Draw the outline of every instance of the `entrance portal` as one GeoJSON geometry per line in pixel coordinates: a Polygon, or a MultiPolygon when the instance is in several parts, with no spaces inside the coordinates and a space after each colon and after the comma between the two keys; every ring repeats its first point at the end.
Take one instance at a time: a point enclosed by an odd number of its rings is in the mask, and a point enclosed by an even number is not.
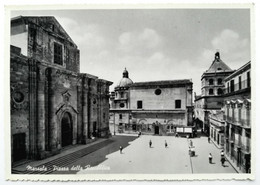
{"type": "Polygon", "coordinates": [[[158,135],[159,135],[159,126],[157,126],[159,125],[155,126],[155,134],[158,135]]]}
{"type": "Polygon", "coordinates": [[[66,112],[67,113],[64,113],[61,123],[61,143],[62,147],[67,146],[72,144],[72,133],[73,129],[72,126],[72,122],[70,114],[66,112]]]}
{"type": "Polygon", "coordinates": [[[13,137],[13,161],[18,161],[26,158],[26,154],[25,139],[25,133],[20,133],[18,134],[14,134],[13,137]]]}

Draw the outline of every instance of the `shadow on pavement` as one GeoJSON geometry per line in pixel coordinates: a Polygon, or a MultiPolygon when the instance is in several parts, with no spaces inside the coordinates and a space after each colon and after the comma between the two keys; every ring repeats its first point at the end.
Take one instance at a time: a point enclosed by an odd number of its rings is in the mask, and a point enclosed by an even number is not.
{"type": "MultiPolygon", "coordinates": [[[[131,142],[138,138],[137,136],[112,136],[112,137],[108,139],[112,141],[112,142],[106,146],[98,150],[83,157],[78,159],[77,161],[73,163],[68,166],[70,168],[74,166],[81,166],[84,170],[86,166],[90,166],[93,167],[98,165],[108,159],[107,158],[106,156],[110,154],[115,152],[119,152],[120,154],[120,146],[123,147],[122,155],[125,153],[123,152],[126,147],[130,145],[129,142],[131,142]]],[[[75,171],[69,170],[70,171],[60,173],[56,171],[51,174],[74,174],[78,172],[79,171],[75,171]]]]}

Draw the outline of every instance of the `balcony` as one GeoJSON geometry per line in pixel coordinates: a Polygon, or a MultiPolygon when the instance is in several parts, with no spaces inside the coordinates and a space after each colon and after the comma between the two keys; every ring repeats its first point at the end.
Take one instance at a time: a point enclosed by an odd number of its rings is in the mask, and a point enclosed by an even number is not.
{"type": "Polygon", "coordinates": [[[246,89],[251,88],[251,82],[250,84],[251,79],[249,77],[249,79],[242,81],[239,83],[233,84],[235,85],[230,85],[230,86],[225,88],[224,91],[225,94],[227,94],[235,92],[246,89]]]}
{"type": "Polygon", "coordinates": [[[250,116],[249,119],[241,119],[240,124],[241,122],[241,126],[247,129],[247,128],[250,129],[251,127],[250,116]]]}
{"type": "Polygon", "coordinates": [[[244,153],[250,153],[251,152],[251,148],[250,145],[246,145],[242,144],[241,149],[244,153]]]}
{"type": "Polygon", "coordinates": [[[224,120],[227,122],[237,126],[241,126],[247,129],[247,128],[250,129],[251,127],[250,118],[246,119],[237,119],[233,116],[230,116],[224,115],[224,120]]]}

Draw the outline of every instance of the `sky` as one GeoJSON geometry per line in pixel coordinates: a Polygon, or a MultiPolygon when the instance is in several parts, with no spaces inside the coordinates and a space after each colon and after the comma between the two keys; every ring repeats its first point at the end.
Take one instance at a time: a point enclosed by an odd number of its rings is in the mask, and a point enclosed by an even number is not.
{"type": "Polygon", "coordinates": [[[197,95],[201,93],[201,76],[210,66],[214,58],[215,51],[220,51],[220,57],[227,65],[233,69],[237,69],[246,63],[251,60],[250,53],[250,13],[249,9],[81,9],[79,10],[45,10],[12,11],[11,17],[22,15],[41,16],[55,16],[55,17],[77,45],[80,52],[80,72],[84,73],[88,73],[113,82],[109,90],[113,90],[122,77],[122,73],[125,67],[128,70],[129,76],[134,82],[164,80],[187,79],[192,79],[193,85],[193,90],[197,95]]]}

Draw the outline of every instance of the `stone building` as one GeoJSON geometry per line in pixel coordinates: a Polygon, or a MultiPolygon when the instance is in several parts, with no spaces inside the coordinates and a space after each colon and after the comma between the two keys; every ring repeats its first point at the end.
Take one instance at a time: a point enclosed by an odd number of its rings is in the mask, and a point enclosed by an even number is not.
{"type": "Polygon", "coordinates": [[[174,80],[162,81],[140,82],[133,83],[133,82],[129,77],[128,71],[125,69],[123,73],[123,77],[115,88],[115,91],[111,93],[110,102],[110,131],[116,133],[135,133],[142,132],[143,134],[172,135],[186,133],[192,134],[192,114],[193,110],[192,103],[192,84],[191,80],[174,80]]]}
{"type": "Polygon", "coordinates": [[[210,110],[209,113],[209,123],[210,135],[211,141],[215,143],[215,145],[219,148],[223,148],[224,146],[225,139],[224,138],[224,126],[225,128],[224,114],[222,108],[221,110],[210,110]]]}
{"type": "Polygon", "coordinates": [[[225,129],[225,144],[224,149],[226,156],[233,165],[238,171],[246,173],[250,173],[251,159],[251,73],[251,62],[248,62],[225,79],[226,92],[224,96],[224,107],[225,129]]]}
{"type": "Polygon", "coordinates": [[[220,53],[216,51],[214,60],[208,70],[203,73],[201,77],[201,95],[197,96],[195,94],[194,109],[194,113],[196,121],[202,123],[202,130],[203,130],[205,134],[209,135],[209,112],[212,110],[221,110],[221,109],[223,105],[223,97],[225,86],[224,81],[225,77],[226,77],[233,73],[234,71],[223,62],[220,57],[220,53]]]}
{"type": "Polygon", "coordinates": [[[17,161],[24,159],[42,159],[55,154],[59,153],[61,149],[69,145],[82,144],[87,144],[97,137],[109,137],[109,86],[113,83],[89,74],[83,73],[79,73],[80,66],[79,51],[77,46],[66,32],[57,21],[54,17],[27,17],[21,16],[11,19],[11,26],[10,73],[11,103],[11,124],[12,164],[17,161]]]}

